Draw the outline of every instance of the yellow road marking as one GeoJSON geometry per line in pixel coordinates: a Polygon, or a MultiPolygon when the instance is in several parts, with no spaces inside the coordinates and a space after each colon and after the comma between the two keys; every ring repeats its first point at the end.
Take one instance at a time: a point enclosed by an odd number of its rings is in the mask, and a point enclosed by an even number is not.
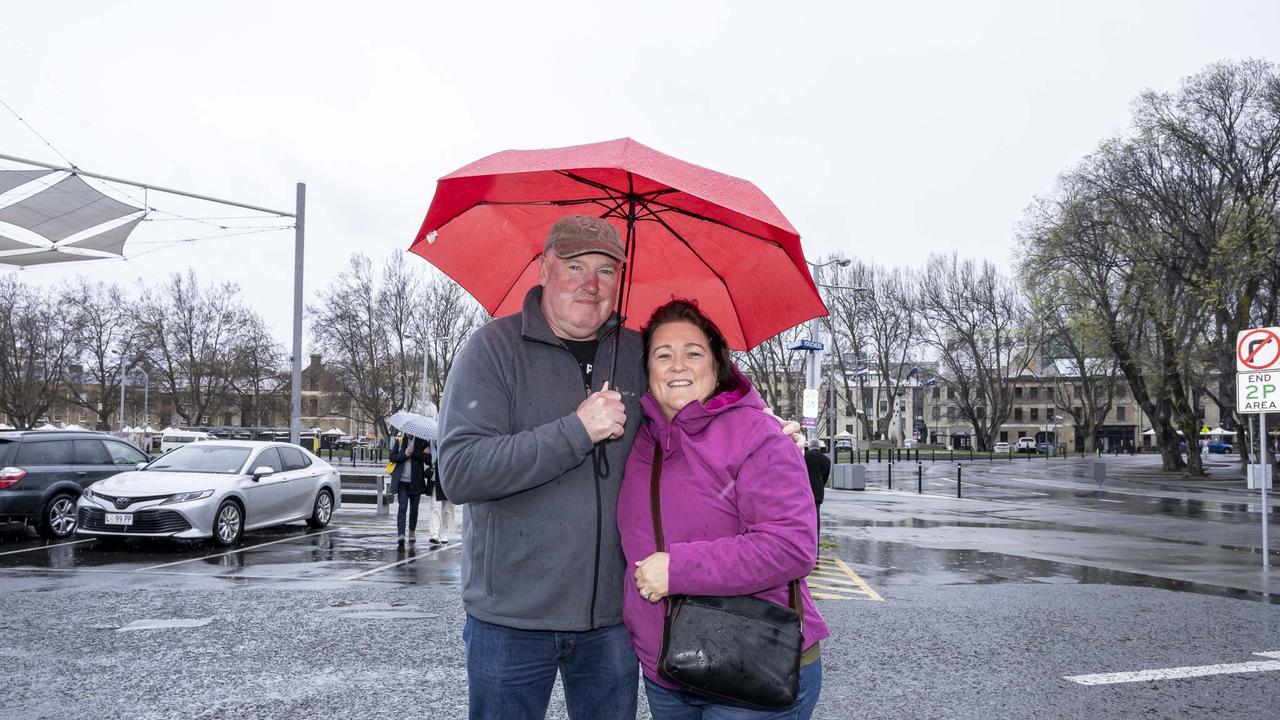
{"type": "Polygon", "coordinates": [[[865,599],[883,602],[883,598],[874,590],[845,563],[836,557],[818,557],[818,567],[806,578],[813,597],[828,600],[848,600],[865,599]]]}

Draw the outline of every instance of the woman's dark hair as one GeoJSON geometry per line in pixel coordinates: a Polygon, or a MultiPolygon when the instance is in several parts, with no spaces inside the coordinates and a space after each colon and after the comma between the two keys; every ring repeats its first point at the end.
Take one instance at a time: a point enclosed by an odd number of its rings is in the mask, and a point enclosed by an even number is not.
{"type": "Polygon", "coordinates": [[[650,317],[642,332],[644,355],[647,364],[651,347],[652,336],[658,327],[675,322],[687,322],[699,328],[707,337],[710,343],[709,352],[715,364],[716,374],[716,386],[712,393],[713,396],[729,389],[733,381],[732,364],[729,349],[725,340],[715,323],[701,313],[696,304],[690,300],[675,299],[657,308],[650,317]]]}

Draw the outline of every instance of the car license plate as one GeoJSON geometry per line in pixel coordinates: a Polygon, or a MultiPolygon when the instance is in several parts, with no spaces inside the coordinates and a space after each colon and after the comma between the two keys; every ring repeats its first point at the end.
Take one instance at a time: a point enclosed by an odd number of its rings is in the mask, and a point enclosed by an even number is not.
{"type": "Polygon", "coordinates": [[[117,525],[123,525],[127,526],[132,524],[133,517],[133,513],[107,513],[105,517],[106,524],[117,525]]]}

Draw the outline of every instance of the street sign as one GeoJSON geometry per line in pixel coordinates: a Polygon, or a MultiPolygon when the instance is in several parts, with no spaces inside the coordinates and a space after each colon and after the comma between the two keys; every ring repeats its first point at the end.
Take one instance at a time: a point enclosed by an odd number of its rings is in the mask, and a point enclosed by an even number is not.
{"type": "Polygon", "coordinates": [[[807,419],[812,418],[816,419],[818,415],[819,394],[817,388],[806,388],[803,393],[802,412],[803,418],[807,419]]]}
{"type": "Polygon", "coordinates": [[[1280,370],[1280,327],[1246,329],[1238,333],[1236,347],[1237,370],[1241,373],[1270,370],[1280,370]]]}
{"type": "Polygon", "coordinates": [[[1246,414],[1254,414],[1280,412],[1280,371],[1274,372],[1243,372],[1237,374],[1237,411],[1246,414]]]}
{"type": "Polygon", "coordinates": [[[822,351],[825,346],[822,342],[808,339],[803,339],[792,344],[787,347],[788,350],[815,351],[822,351]]]}

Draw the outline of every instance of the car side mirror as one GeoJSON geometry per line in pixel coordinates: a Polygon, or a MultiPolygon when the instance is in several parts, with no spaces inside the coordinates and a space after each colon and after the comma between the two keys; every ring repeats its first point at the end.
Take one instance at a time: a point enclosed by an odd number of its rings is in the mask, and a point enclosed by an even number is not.
{"type": "Polygon", "coordinates": [[[259,466],[253,470],[253,480],[256,481],[263,477],[274,474],[274,469],[269,466],[259,466]]]}
{"type": "Polygon", "coordinates": [[[138,462],[134,464],[135,470],[141,470],[149,463],[145,462],[138,462]]]}

